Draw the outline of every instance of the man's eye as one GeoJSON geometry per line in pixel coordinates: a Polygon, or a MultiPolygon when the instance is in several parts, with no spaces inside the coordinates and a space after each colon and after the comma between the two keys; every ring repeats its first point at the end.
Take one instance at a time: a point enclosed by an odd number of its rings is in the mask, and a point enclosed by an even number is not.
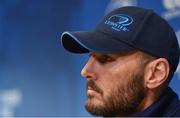
{"type": "Polygon", "coordinates": [[[103,64],[114,61],[115,60],[110,57],[102,57],[104,58],[99,58],[98,61],[103,64]]]}

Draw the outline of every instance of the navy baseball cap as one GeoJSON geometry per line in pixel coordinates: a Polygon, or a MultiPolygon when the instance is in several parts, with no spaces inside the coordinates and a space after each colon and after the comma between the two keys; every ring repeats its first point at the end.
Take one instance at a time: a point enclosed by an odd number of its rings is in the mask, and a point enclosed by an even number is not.
{"type": "Polygon", "coordinates": [[[62,32],[61,39],[62,43],[65,49],[71,52],[76,53],[83,53],[94,52],[106,54],[110,53],[127,52],[125,51],[138,50],[144,52],[156,57],[166,58],[169,62],[172,67],[173,71],[175,71],[177,67],[179,61],[180,51],[177,38],[175,33],[169,24],[161,17],[151,10],[133,6],[129,7],[122,7],[115,10],[106,15],[97,25],[93,30],[89,31],[64,32],[62,32]]]}

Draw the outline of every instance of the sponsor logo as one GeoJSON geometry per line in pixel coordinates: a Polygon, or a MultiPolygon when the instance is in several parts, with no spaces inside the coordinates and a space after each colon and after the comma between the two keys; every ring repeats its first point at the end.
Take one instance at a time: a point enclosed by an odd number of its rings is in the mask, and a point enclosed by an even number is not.
{"type": "Polygon", "coordinates": [[[131,17],[127,15],[121,14],[118,14],[114,15],[109,18],[107,18],[109,19],[105,21],[105,24],[111,27],[113,30],[120,31],[128,32],[129,30],[127,26],[131,25],[133,22],[133,21],[132,17],[131,17]]]}
{"type": "Polygon", "coordinates": [[[162,0],[164,7],[168,10],[161,15],[167,20],[170,20],[177,17],[180,17],[180,0],[162,0]]]}

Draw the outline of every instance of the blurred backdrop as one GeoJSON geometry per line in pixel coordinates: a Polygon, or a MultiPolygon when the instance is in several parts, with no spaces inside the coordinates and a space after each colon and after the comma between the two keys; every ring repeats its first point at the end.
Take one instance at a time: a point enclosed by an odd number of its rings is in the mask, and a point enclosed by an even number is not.
{"type": "MultiPolygon", "coordinates": [[[[85,86],[86,80],[80,76],[80,72],[87,60],[87,55],[77,55],[71,54],[65,51],[60,43],[60,36],[63,31],[91,30],[95,26],[102,16],[109,12],[113,9],[124,6],[130,6],[135,5],[147,8],[151,8],[167,20],[174,29],[175,30],[179,40],[180,40],[180,0],[153,0],[149,1],[145,0],[0,0],[0,80],[0,116],[34,116],[38,117],[59,116],[90,116],[85,110],[84,105],[86,98],[85,86]]],[[[171,84],[172,88],[180,95],[180,88],[179,84],[180,80],[180,65],[171,84]]]]}

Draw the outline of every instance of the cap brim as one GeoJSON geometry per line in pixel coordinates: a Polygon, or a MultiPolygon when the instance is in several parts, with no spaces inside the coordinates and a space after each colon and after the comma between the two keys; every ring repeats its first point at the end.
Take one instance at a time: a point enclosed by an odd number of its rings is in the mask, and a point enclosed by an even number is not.
{"type": "Polygon", "coordinates": [[[112,35],[112,37],[106,34],[99,32],[91,31],[87,31],[89,32],[64,32],[61,36],[61,40],[64,47],[66,49],[71,52],[76,53],[86,53],[90,52],[105,53],[113,53],[124,52],[134,50],[134,48],[125,43],[120,40],[112,38],[114,37],[112,35]]]}

